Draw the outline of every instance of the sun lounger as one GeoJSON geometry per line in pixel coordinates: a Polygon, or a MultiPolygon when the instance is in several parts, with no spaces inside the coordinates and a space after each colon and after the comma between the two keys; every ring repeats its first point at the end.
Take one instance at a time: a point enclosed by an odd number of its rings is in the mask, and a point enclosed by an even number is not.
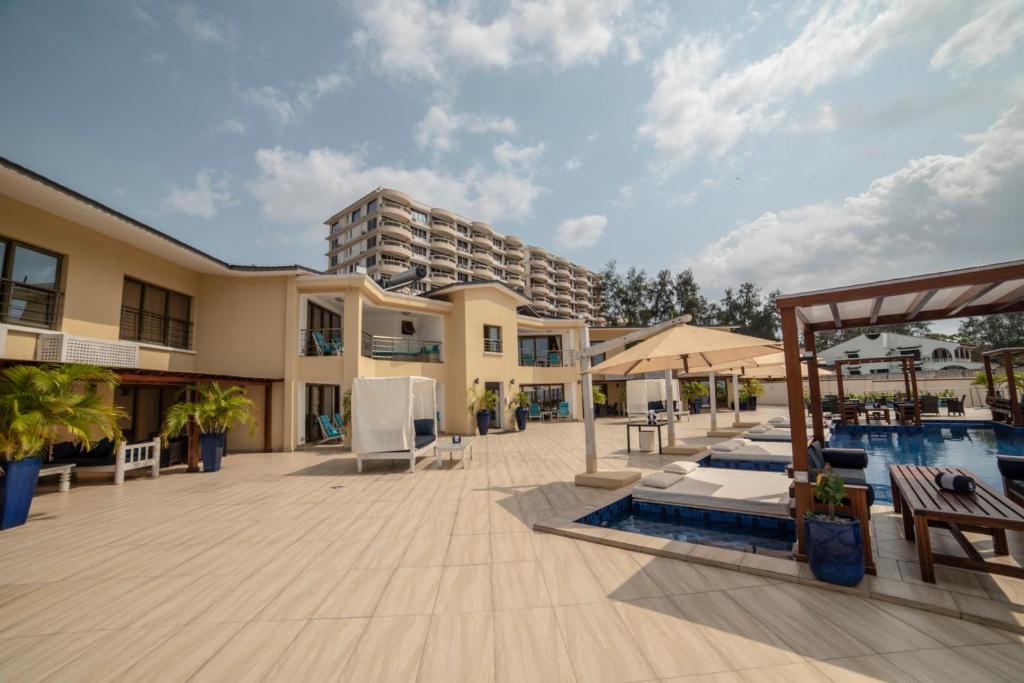
{"type": "Polygon", "coordinates": [[[712,446],[710,452],[710,458],[714,461],[741,461],[786,464],[792,461],[792,450],[789,442],[760,442],[741,446],[731,451],[718,451],[712,446]]]}
{"type": "Polygon", "coordinates": [[[770,516],[789,517],[789,493],[790,481],[784,473],[739,470],[708,467],[702,467],[686,475],[676,483],[663,489],[641,485],[635,487],[632,494],[636,500],[770,516]]]}
{"type": "MultiPolygon", "coordinates": [[[[788,442],[792,440],[792,433],[790,428],[771,426],[766,426],[752,428],[741,435],[744,437],[756,441],[765,441],[788,442]]],[[[823,433],[826,441],[830,438],[830,430],[826,426],[823,433]]],[[[814,437],[813,430],[809,428],[806,433],[806,438],[810,439],[814,437]]]]}

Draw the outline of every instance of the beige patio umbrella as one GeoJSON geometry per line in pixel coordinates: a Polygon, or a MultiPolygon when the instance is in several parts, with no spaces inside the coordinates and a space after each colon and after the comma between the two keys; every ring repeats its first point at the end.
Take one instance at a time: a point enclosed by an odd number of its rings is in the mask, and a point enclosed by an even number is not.
{"type": "MultiPolygon", "coordinates": [[[[718,329],[700,327],[684,324],[672,327],[606,360],[592,369],[594,373],[629,375],[659,372],[665,373],[667,383],[671,382],[673,371],[679,370],[685,373],[708,372],[711,390],[711,432],[717,431],[716,388],[714,377],[716,367],[736,365],[741,361],[782,352],[782,343],[718,329]]],[[[674,443],[674,424],[669,414],[668,440],[670,445],[674,443]]]]}

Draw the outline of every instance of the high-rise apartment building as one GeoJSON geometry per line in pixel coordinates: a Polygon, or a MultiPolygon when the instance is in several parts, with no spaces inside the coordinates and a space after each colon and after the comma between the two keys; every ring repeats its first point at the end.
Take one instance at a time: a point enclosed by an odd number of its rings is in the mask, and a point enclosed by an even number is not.
{"type": "Polygon", "coordinates": [[[413,289],[424,292],[461,282],[499,280],[531,299],[534,312],[547,317],[581,318],[591,325],[600,326],[607,322],[600,314],[599,275],[561,256],[552,254],[540,247],[526,245],[519,237],[498,232],[489,224],[468,219],[446,209],[432,208],[395,189],[377,188],[335,214],[325,222],[329,226],[328,271],[334,273],[364,272],[386,286],[389,278],[417,265],[427,268],[427,279],[412,284],[413,289]]]}

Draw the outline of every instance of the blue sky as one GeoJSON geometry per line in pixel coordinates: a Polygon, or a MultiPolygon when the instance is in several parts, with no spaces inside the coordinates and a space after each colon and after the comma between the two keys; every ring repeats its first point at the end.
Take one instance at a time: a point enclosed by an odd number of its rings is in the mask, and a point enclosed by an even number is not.
{"type": "Polygon", "coordinates": [[[1024,0],[818,3],[573,1],[440,4],[415,0],[368,2],[149,2],[138,0],[50,3],[9,0],[0,4],[0,153],[233,263],[325,265],[322,220],[377,185],[395,186],[599,269],[608,259],[649,269],[693,267],[710,295],[742,280],[789,291],[1017,258],[1024,256],[1024,105],[1024,0]]]}

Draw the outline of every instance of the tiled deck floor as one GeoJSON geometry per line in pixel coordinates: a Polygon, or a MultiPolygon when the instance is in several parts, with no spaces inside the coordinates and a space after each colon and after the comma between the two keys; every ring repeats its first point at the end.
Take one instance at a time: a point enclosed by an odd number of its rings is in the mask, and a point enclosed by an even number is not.
{"type": "MultiPolygon", "coordinates": [[[[531,424],[523,434],[496,434],[479,441],[469,470],[420,466],[413,476],[379,462],[357,476],[351,456],[316,452],[230,456],[218,475],[166,474],[157,480],[132,479],[123,486],[77,486],[69,493],[38,496],[29,525],[0,534],[0,681],[286,680],[601,681],[689,680],[739,681],[866,680],[1019,680],[1024,669],[1024,646],[1015,634],[909,608],[721,569],[650,556],[530,531],[530,524],[602,495],[570,484],[582,464],[581,424],[531,424]]],[[[625,456],[622,425],[601,423],[598,434],[604,467],[656,466],[652,456],[625,456]]],[[[692,435],[707,429],[706,415],[681,424],[692,435]]]]}

